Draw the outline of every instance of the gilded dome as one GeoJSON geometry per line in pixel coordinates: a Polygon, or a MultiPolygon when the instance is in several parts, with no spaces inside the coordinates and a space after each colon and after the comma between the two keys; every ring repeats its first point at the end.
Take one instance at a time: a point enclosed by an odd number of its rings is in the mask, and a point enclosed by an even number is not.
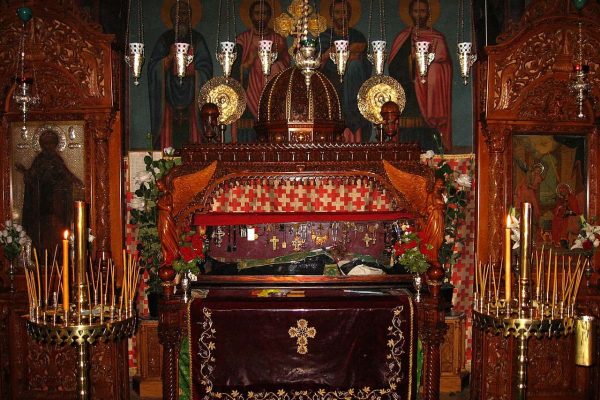
{"type": "Polygon", "coordinates": [[[304,76],[298,68],[290,67],[271,78],[264,88],[260,99],[258,121],[256,129],[260,141],[279,142],[328,142],[341,140],[344,125],[340,102],[337,92],[331,82],[321,73],[317,71],[311,78],[311,83],[308,91],[304,76]]]}

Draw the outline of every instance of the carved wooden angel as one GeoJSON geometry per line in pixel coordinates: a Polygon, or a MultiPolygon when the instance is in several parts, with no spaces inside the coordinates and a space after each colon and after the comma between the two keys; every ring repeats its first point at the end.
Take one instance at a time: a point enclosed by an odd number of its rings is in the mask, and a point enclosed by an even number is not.
{"type": "Polygon", "coordinates": [[[434,264],[438,264],[438,252],[443,242],[444,232],[445,209],[446,205],[443,196],[443,191],[445,186],[443,178],[436,178],[432,186],[428,179],[420,175],[409,173],[396,168],[384,160],[384,168],[394,188],[402,194],[418,212],[422,227],[423,239],[431,246],[431,250],[426,255],[428,261],[434,264]]]}

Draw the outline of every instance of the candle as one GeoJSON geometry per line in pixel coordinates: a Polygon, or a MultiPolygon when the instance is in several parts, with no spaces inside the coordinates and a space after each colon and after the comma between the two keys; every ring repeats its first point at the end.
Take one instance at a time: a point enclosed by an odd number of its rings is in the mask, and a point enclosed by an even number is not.
{"type": "Polygon", "coordinates": [[[65,229],[62,242],[63,264],[62,274],[63,286],[63,308],[66,314],[67,313],[69,306],[69,261],[68,263],[69,255],[69,243],[68,241],[69,231],[65,229]]]}
{"type": "Polygon", "coordinates": [[[505,233],[505,255],[504,259],[505,277],[505,301],[510,303],[511,299],[511,231],[510,226],[511,222],[510,215],[511,214],[507,215],[505,233]]]}

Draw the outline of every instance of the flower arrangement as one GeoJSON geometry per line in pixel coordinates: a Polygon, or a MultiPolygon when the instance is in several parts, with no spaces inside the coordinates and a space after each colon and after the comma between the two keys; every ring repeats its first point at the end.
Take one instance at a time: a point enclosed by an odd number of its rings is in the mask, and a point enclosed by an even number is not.
{"type": "Polygon", "coordinates": [[[173,261],[173,269],[179,273],[186,274],[198,275],[200,271],[200,267],[205,259],[205,251],[206,235],[198,233],[190,233],[182,235],[182,241],[179,246],[181,257],[173,261]]]}
{"type": "Polygon", "coordinates": [[[470,189],[474,183],[471,174],[460,173],[452,168],[442,154],[440,159],[435,165],[433,161],[435,154],[431,149],[421,156],[429,164],[435,168],[435,177],[443,179],[445,183],[444,194],[444,200],[446,204],[444,223],[444,239],[440,247],[438,254],[438,259],[441,264],[446,266],[448,277],[451,272],[452,267],[457,263],[461,256],[465,238],[460,236],[460,228],[465,224],[465,210],[470,189]]]}
{"type": "Polygon", "coordinates": [[[158,275],[158,270],[163,261],[160,241],[157,228],[157,213],[156,202],[160,194],[156,182],[175,166],[181,164],[181,160],[173,157],[175,151],[171,148],[167,148],[162,152],[167,157],[156,160],[150,154],[144,157],[145,169],[134,176],[134,182],[137,186],[134,198],[129,202],[130,214],[130,223],[137,226],[137,231],[139,259],[140,266],[144,267],[149,272],[148,291],[152,293],[161,293],[161,281],[158,275]]]}
{"type": "Polygon", "coordinates": [[[422,233],[415,234],[412,227],[409,224],[405,223],[396,228],[397,239],[392,248],[393,254],[397,262],[408,270],[411,274],[421,274],[427,271],[429,264],[427,261],[427,255],[432,246],[423,241],[422,233]]]}
{"type": "Polygon", "coordinates": [[[3,228],[0,232],[0,245],[2,245],[5,257],[10,261],[14,260],[20,253],[27,240],[27,236],[22,226],[11,221],[12,220],[7,220],[4,224],[3,228]]]}
{"type": "Polygon", "coordinates": [[[586,252],[591,252],[600,245],[600,226],[588,223],[583,215],[580,215],[580,221],[581,229],[571,248],[572,249],[581,249],[586,252]]]}

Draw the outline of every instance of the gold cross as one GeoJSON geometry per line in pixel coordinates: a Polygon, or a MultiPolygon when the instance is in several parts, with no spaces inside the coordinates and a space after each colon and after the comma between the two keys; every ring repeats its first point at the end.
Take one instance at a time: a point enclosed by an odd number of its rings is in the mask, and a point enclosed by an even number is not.
{"type": "Polygon", "coordinates": [[[307,346],[308,344],[308,338],[314,338],[316,335],[316,329],[313,327],[308,327],[308,321],[304,319],[297,320],[297,327],[289,327],[288,333],[291,338],[297,338],[297,352],[300,354],[307,354],[308,350],[307,346]]]}
{"type": "Polygon", "coordinates": [[[273,247],[273,251],[277,250],[277,244],[279,241],[279,239],[274,235],[269,241],[271,242],[273,247]]]}
{"type": "Polygon", "coordinates": [[[365,241],[365,246],[368,247],[369,247],[369,243],[374,240],[374,239],[370,237],[368,233],[366,233],[363,239],[364,243],[365,241]]]}
{"type": "Polygon", "coordinates": [[[304,243],[304,240],[298,235],[296,235],[293,240],[292,243],[292,245],[295,251],[299,251],[304,243]]]}

